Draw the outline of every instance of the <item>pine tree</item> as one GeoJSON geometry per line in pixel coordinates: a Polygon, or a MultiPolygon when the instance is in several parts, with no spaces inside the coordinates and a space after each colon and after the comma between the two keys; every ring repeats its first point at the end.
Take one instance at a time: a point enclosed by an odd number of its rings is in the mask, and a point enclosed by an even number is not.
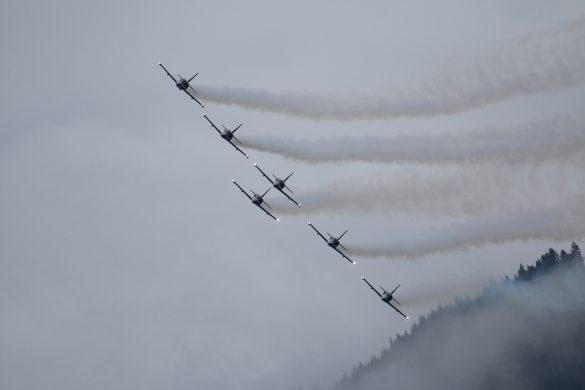
{"type": "Polygon", "coordinates": [[[541,256],[540,262],[539,266],[537,264],[537,269],[540,265],[541,272],[548,272],[552,270],[556,265],[558,265],[559,260],[559,256],[558,254],[554,249],[550,248],[547,253],[541,256]]]}
{"type": "Polygon", "coordinates": [[[582,255],[579,246],[575,243],[577,242],[572,242],[570,255],[572,264],[577,264],[581,266],[585,265],[584,264],[582,255]]]}
{"type": "Polygon", "coordinates": [[[566,266],[570,264],[571,259],[571,255],[564,250],[561,250],[560,255],[560,264],[564,266],[566,266]]]}
{"type": "Polygon", "coordinates": [[[521,264],[517,273],[517,275],[515,278],[515,280],[521,281],[523,282],[528,281],[528,274],[524,266],[524,265],[521,264]]]}
{"type": "MultiPolygon", "coordinates": [[[[535,277],[537,271],[537,267],[533,265],[528,265],[527,268],[527,280],[533,280],[531,279],[535,277]]],[[[537,260],[536,264],[539,264],[540,260],[537,260]]]]}

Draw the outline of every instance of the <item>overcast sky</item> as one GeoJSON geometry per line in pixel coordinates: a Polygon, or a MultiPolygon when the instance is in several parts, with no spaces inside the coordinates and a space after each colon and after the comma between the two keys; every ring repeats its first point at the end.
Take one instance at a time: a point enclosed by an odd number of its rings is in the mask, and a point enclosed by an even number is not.
{"type": "MultiPolygon", "coordinates": [[[[281,177],[295,170],[289,185],[297,195],[335,180],[374,173],[393,174],[407,168],[427,174],[438,167],[347,163],[307,164],[253,151],[247,161],[216,135],[201,115],[230,127],[245,122],[239,133],[303,137],[346,135],[438,134],[460,130],[522,124],[537,118],[580,112],[585,91],[579,84],[550,92],[514,97],[460,114],[421,118],[348,122],[316,121],[210,103],[203,109],[180,93],[157,65],[160,60],[171,72],[189,76],[198,71],[197,83],[214,87],[241,87],[279,92],[359,95],[412,86],[454,66],[463,67],[525,34],[540,33],[585,14],[583,0],[408,1],[333,2],[321,1],[181,1],[158,2],[4,1],[0,5],[0,259],[0,388],[5,389],[57,388],[62,389],[275,389],[328,384],[385,346],[389,338],[409,328],[409,324],[387,309],[359,279],[364,275],[389,289],[402,282],[397,294],[420,304],[402,307],[414,318],[455,295],[475,292],[491,277],[497,278],[536,258],[550,246],[567,246],[567,242],[529,241],[475,247],[469,250],[412,259],[358,258],[354,267],[324,245],[306,224],[310,220],[321,229],[337,235],[350,228],[343,242],[383,242],[390,237],[419,243],[429,228],[452,221],[431,215],[326,214],[287,216],[278,224],[259,212],[230,181],[236,178],[244,188],[262,192],[270,186],[253,167],[252,162],[281,177]]],[[[280,195],[273,190],[266,196],[269,202],[280,195]]]]}

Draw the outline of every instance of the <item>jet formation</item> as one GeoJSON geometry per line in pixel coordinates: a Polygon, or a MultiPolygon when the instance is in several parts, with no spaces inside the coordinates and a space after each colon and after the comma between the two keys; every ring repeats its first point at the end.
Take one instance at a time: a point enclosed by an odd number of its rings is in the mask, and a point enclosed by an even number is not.
{"type": "MultiPolygon", "coordinates": [[[[302,204],[298,202],[289,194],[293,193],[287,184],[294,172],[282,179],[272,174],[273,179],[267,175],[255,162],[254,167],[259,171],[264,178],[270,182],[271,186],[261,195],[250,189],[251,195],[246,191],[235,180],[231,180],[238,188],[250,201],[267,215],[277,222],[281,220],[268,210],[273,208],[266,202],[265,197],[272,187],[276,188],[279,192],[298,207],[302,204]]],[[[212,120],[205,114],[202,115],[216,132],[237,151],[245,157],[249,159],[249,155],[242,149],[246,146],[234,135],[244,123],[240,124],[232,130],[221,125],[223,130],[220,130],[212,120]]],[[[330,233],[326,232],[329,238],[327,238],[309,221],[309,225],[326,244],[345,259],[354,265],[357,263],[348,256],[349,251],[340,241],[348,231],[347,229],[339,237],[334,237],[330,233]]],[[[173,81],[178,89],[184,92],[202,108],[205,106],[195,97],[198,93],[190,84],[199,73],[195,73],[191,78],[187,79],[178,74],[175,78],[161,63],[157,63],[173,81]]],[[[400,283],[391,293],[380,286],[382,293],[377,290],[362,276],[362,280],[386,303],[408,321],[409,317],[399,310],[395,305],[400,305],[393,295],[400,286],[400,283]]]]}

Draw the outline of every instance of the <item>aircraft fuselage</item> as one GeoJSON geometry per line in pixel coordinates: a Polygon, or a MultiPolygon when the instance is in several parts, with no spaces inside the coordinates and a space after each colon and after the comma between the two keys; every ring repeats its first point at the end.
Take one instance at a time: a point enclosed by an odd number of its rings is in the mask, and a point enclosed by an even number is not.
{"type": "Polygon", "coordinates": [[[230,130],[226,130],[221,133],[221,137],[226,140],[229,141],[233,138],[233,134],[230,130]]]}
{"type": "Polygon", "coordinates": [[[381,296],[382,301],[387,302],[385,303],[390,303],[392,301],[393,297],[392,295],[387,292],[383,292],[382,297],[381,296]]]}
{"type": "Polygon", "coordinates": [[[282,190],[285,186],[285,185],[284,181],[280,179],[276,179],[273,185],[276,188],[280,190],[282,190]]]}
{"type": "Polygon", "coordinates": [[[263,203],[263,199],[262,196],[258,195],[254,195],[252,199],[252,201],[255,205],[259,206],[263,203]]]}
{"type": "Polygon", "coordinates": [[[338,245],[339,247],[339,241],[337,239],[333,238],[330,238],[328,242],[328,246],[332,247],[333,248],[337,248],[338,245]]]}
{"type": "Polygon", "coordinates": [[[189,84],[187,80],[183,78],[181,78],[176,84],[177,88],[184,91],[189,87],[189,84]]]}

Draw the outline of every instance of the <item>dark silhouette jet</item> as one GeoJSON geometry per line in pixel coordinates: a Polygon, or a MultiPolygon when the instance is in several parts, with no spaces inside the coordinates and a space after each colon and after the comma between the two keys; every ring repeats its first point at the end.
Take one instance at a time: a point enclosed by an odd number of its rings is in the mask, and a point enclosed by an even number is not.
{"type": "Polygon", "coordinates": [[[391,292],[390,293],[380,286],[384,294],[380,294],[365,278],[366,277],[362,277],[362,281],[363,279],[368,285],[381,299],[383,301],[393,308],[394,310],[400,314],[405,318],[408,320],[409,318],[396,307],[392,304],[392,301],[396,302],[396,304],[400,305],[400,303],[394,298],[393,297],[394,292],[400,287],[400,284],[391,292]]]}
{"type": "Polygon", "coordinates": [[[226,128],[226,127],[222,125],[224,130],[220,131],[214,123],[203,113],[203,116],[219,134],[226,141],[247,158],[249,158],[249,156],[236,145],[231,141],[234,140],[243,146],[243,144],[236,138],[234,134],[243,124],[238,125],[234,130],[230,130],[226,128]]]}
{"type": "Polygon", "coordinates": [[[285,196],[299,207],[302,206],[284,191],[285,188],[292,193],[292,190],[286,185],[286,181],[292,176],[294,172],[288,175],[286,178],[282,179],[279,178],[274,175],[273,174],[274,180],[270,178],[260,169],[255,162],[254,165],[261,173],[273,186],[275,188],[285,196]]]}
{"type": "Polygon", "coordinates": [[[203,108],[205,106],[193,95],[198,93],[194,88],[190,86],[190,82],[199,74],[197,73],[188,80],[183,77],[179,74],[177,79],[171,75],[169,71],[160,63],[157,63],[175,83],[176,87],[180,90],[185,92],[186,94],[194,100],[203,108]]]}
{"type": "Polygon", "coordinates": [[[348,230],[347,230],[337,238],[326,232],[326,233],[331,238],[327,239],[309,222],[309,226],[327,243],[327,245],[337,252],[343,257],[353,264],[357,264],[337,248],[339,247],[338,246],[342,247],[343,249],[347,251],[347,247],[346,249],[340,242],[340,239],[346,234],[348,230]]]}
{"type": "Polygon", "coordinates": [[[266,202],[263,198],[270,189],[270,186],[268,189],[265,193],[261,195],[257,194],[252,190],[250,191],[252,192],[254,196],[251,196],[244,190],[242,188],[235,180],[231,180],[241,191],[243,193],[247,196],[252,203],[258,207],[277,222],[280,220],[277,218],[261,206],[264,204],[269,208],[271,208],[266,202]]]}

